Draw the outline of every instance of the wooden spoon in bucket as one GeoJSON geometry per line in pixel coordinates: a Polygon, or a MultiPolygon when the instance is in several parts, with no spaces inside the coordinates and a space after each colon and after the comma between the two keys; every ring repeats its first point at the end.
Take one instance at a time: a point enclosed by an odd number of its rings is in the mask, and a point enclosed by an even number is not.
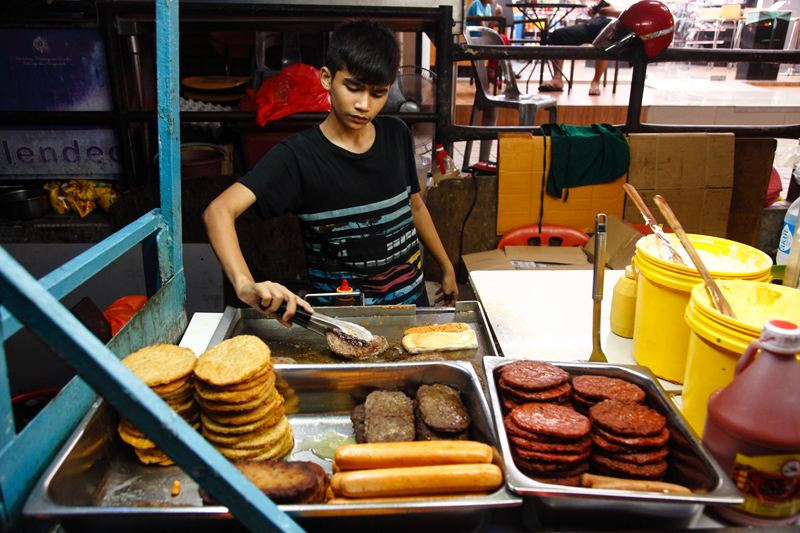
{"type": "Polygon", "coordinates": [[[657,194],[654,198],[655,202],[682,244],[701,276],[715,306],[722,314],[734,319],[736,319],[735,314],[723,294],[721,290],[706,268],[697,252],[688,238],[682,226],[664,198],[657,194]]]}

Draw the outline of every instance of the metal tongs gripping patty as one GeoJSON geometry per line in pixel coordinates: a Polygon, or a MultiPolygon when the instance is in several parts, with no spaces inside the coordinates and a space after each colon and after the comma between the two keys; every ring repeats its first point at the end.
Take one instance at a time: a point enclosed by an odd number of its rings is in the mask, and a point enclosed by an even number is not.
{"type": "MultiPolygon", "coordinates": [[[[343,332],[365,342],[369,342],[373,340],[373,335],[365,328],[359,325],[315,312],[314,314],[309,313],[301,307],[297,307],[295,314],[289,321],[321,335],[325,336],[328,331],[334,329],[338,329],[343,332]]],[[[286,311],[286,304],[283,302],[276,313],[280,316],[286,311]]]]}

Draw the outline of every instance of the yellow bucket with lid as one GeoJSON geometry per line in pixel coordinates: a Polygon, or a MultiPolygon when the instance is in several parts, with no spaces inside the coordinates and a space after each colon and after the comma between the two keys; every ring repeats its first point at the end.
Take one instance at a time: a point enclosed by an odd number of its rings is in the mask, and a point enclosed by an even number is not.
{"type": "Polygon", "coordinates": [[[800,324],[800,290],[768,283],[743,280],[729,280],[717,282],[737,317],[733,319],[717,312],[703,283],[698,284],[692,291],[690,301],[685,312],[685,320],[690,329],[686,370],[682,396],[682,410],[688,422],[698,435],[702,435],[706,415],[708,399],[712,392],[727,385],[733,380],[735,367],[740,357],[750,342],[759,338],[764,323],[771,319],[781,319],[800,324]]]}
{"type": "MultiPolygon", "coordinates": [[[[639,239],[632,265],[639,271],[633,341],[633,356],[637,363],[649,367],[656,376],[677,383],[683,383],[685,372],[690,330],[684,319],[685,309],[689,302],[692,289],[703,280],[695,268],[676,264],[661,258],[654,234],[639,239]]],[[[772,260],[767,254],[755,248],[733,241],[716,237],[690,234],[688,237],[715,279],[744,279],[767,282],[771,279],[772,260]]],[[[674,247],[689,261],[675,235],[668,235],[674,247]]]]}

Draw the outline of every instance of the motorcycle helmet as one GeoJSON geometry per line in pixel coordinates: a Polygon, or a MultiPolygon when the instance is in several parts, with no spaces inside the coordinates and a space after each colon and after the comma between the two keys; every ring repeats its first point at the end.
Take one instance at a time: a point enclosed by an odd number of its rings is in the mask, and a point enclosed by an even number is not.
{"type": "Polygon", "coordinates": [[[668,7],[658,0],[641,0],[623,11],[617,20],[610,22],[600,33],[592,43],[596,48],[613,53],[623,50],[638,37],[643,42],[646,55],[652,58],[669,46],[672,41],[674,32],[674,19],[668,7]]]}

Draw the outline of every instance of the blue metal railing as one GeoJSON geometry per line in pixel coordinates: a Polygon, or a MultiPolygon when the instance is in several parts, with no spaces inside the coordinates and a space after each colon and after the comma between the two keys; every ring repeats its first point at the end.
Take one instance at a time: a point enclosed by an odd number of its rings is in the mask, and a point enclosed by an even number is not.
{"type": "Polygon", "coordinates": [[[20,526],[21,507],[34,485],[99,394],[146,435],[252,531],[303,531],[123,364],[119,358],[144,345],[177,342],[187,325],[185,306],[186,287],[183,267],[180,191],[180,145],[178,91],[178,0],[157,0],[156,7],[157,65],[161,206],[37,281],[1,247],[0,257],[0,323],[0,387],[0,531],[13,531],[20,526]],[[143,244],[145,267],[150,273],[148,293],[153,295],[139,313],[105,346],[58,300],[139,243],[143,244]],[[4,348],[5,341],[23,326],[40,338],[78,374],[26,427],[16,434],[4,348]]]}

